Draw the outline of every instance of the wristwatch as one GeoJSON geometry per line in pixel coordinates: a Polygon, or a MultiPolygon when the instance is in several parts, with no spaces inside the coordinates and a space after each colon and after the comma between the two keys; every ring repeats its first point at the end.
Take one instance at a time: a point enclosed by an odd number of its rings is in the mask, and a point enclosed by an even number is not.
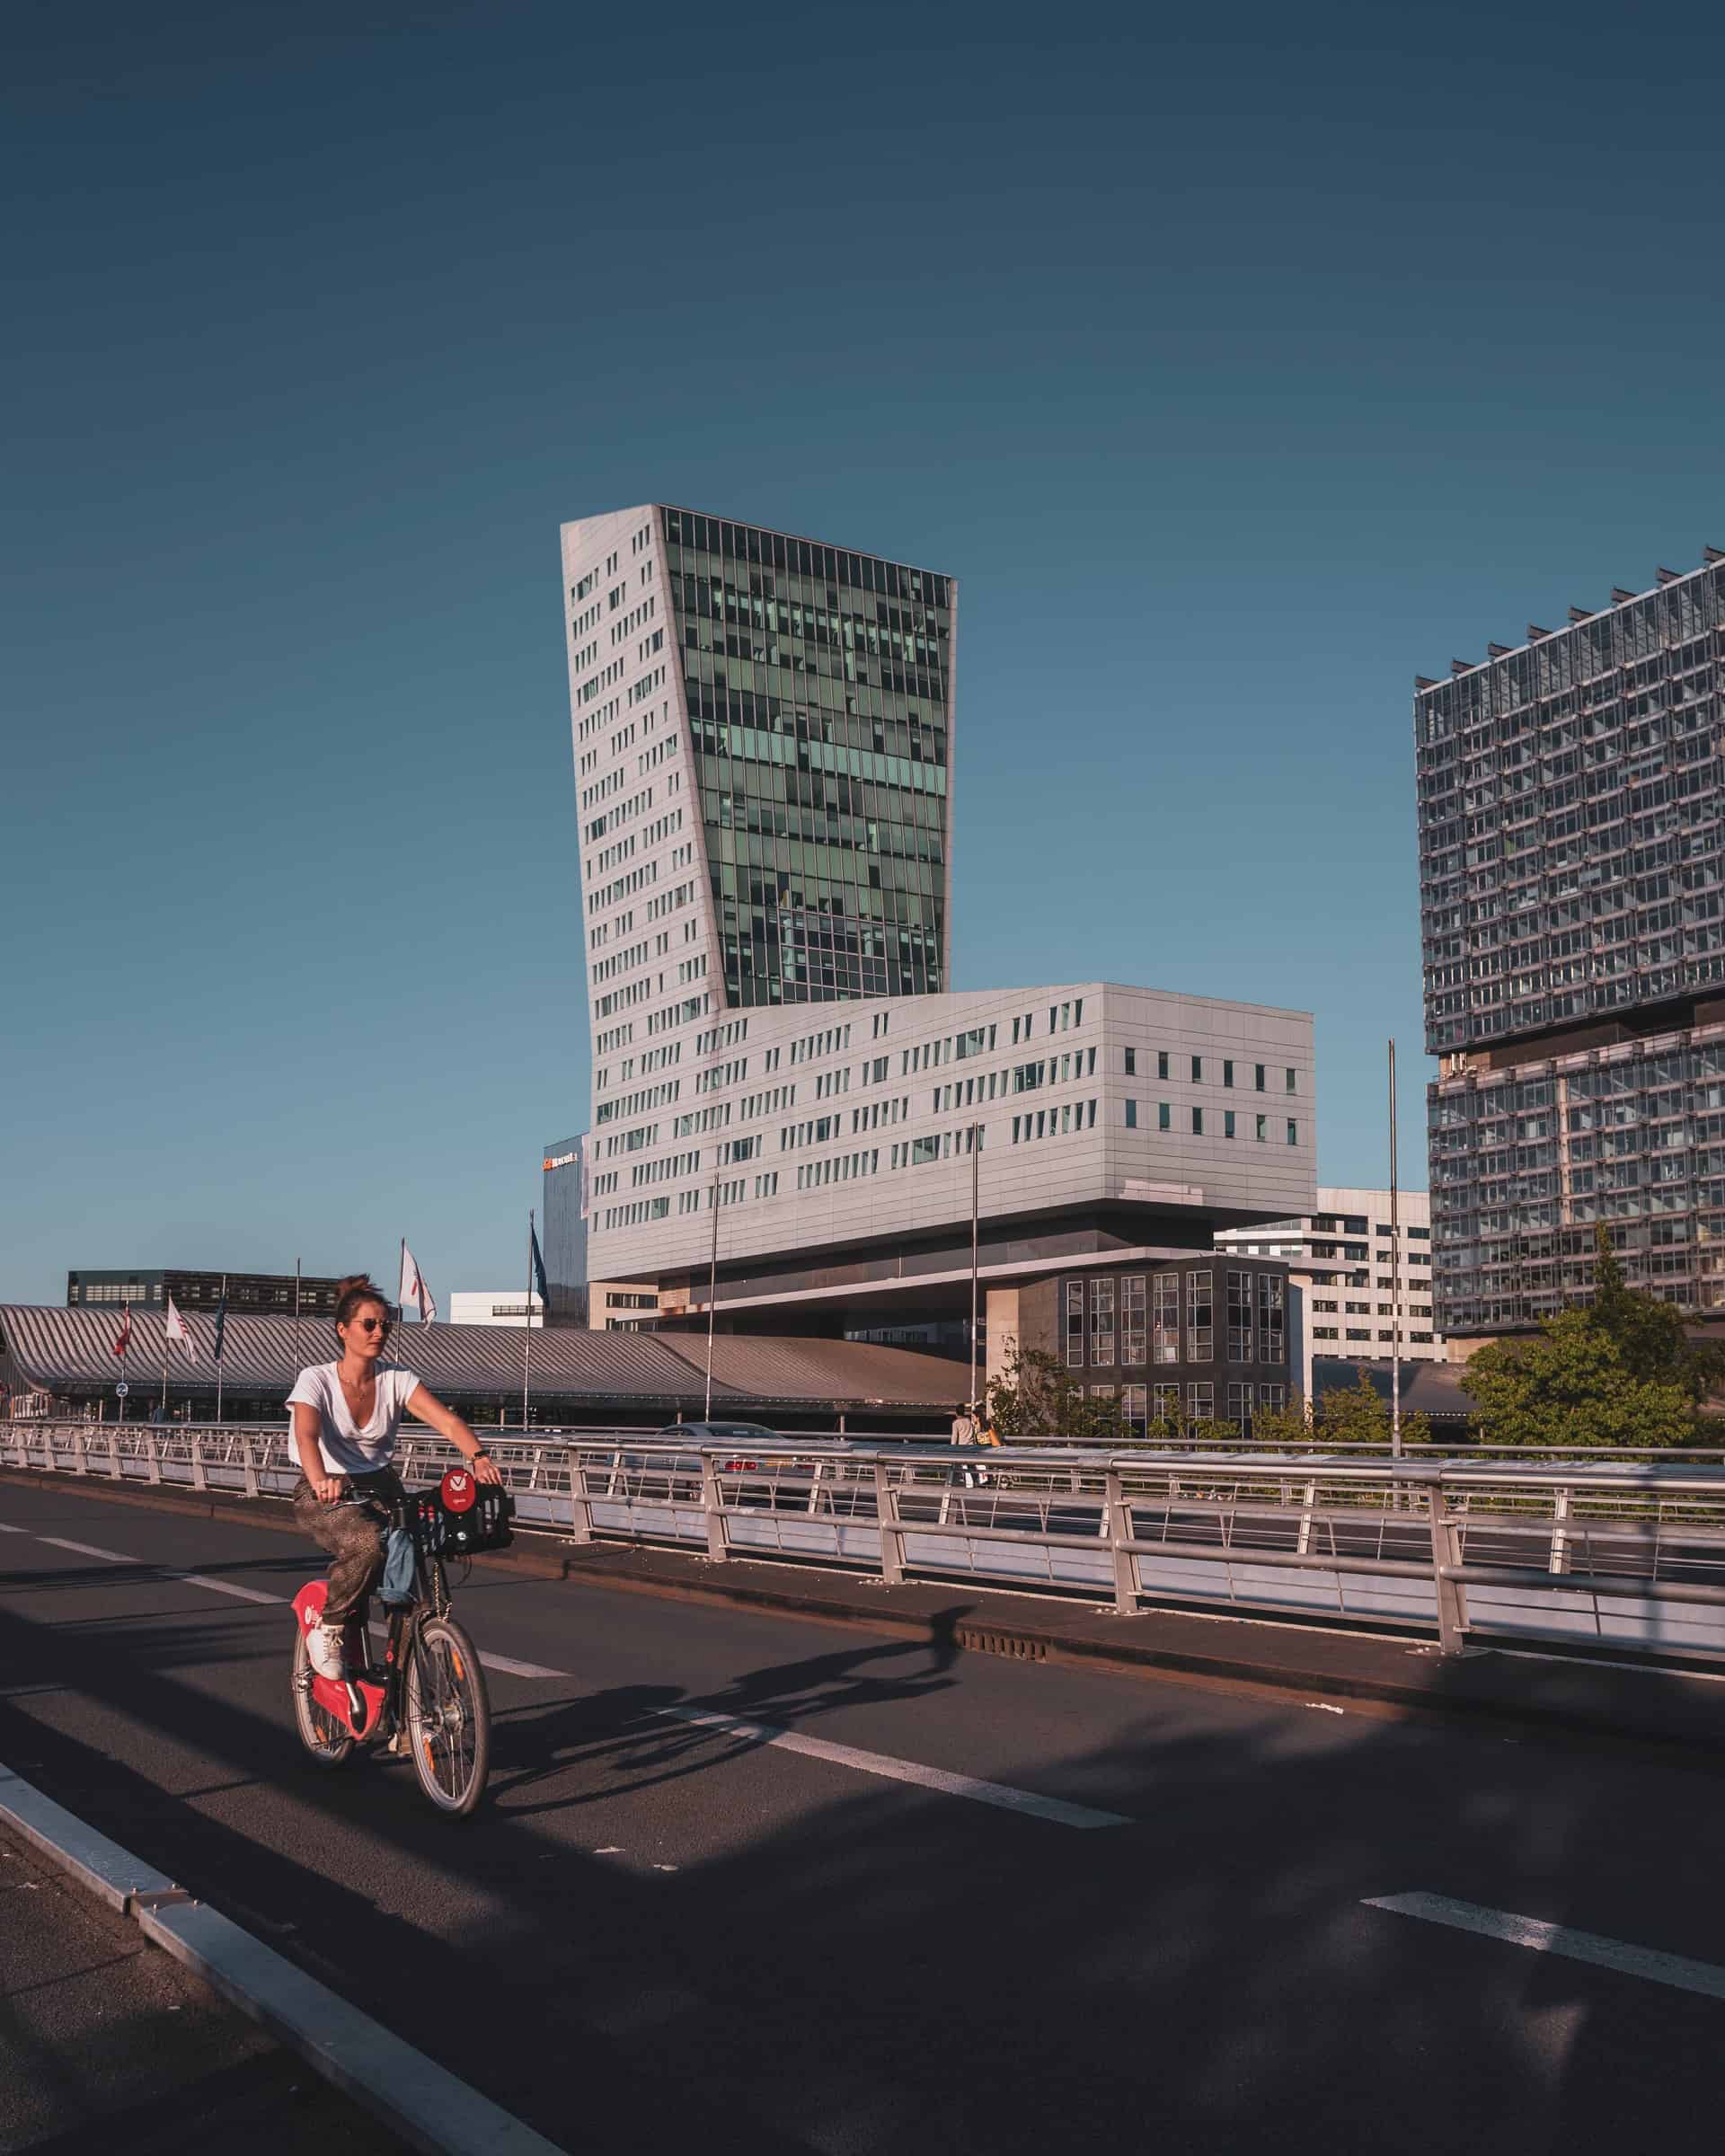
{"type": "Polygon", "coordinates": [[[471,1460],[490,1459],[491,1455],[486,1448],[479,1447],[469,1456],[471,1460]]]}

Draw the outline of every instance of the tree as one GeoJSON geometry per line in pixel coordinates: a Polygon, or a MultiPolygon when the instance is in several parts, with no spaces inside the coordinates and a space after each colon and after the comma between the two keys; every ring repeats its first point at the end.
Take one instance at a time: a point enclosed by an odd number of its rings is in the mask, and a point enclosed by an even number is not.
{"type": "Polygon", "coordinates": [[[1691,1342],[1679,1308],[1658,1297],[1629,1287],[1605,1224],[1596,1227],[1595,1294],[1589,1315],[1593,1326],[1616,1346],[1623,1369],[1636,1382],[1680,1386],[1696,1408],[1725,1378],[1725,1353],[1714,1345],[1691,1342]]]}
{"type": "MultiPolygon", "coordinates": [[[[1572,1310],[1544,1321],[1538,1338],[1496,1342],[1477,1352],[1464,1366],[1460,1382],[1477,1408],[1483,1430],[1492,1442],[1530,1447],[1667,1447],[1693,1442],[1697,1431],[1696,1394],[1692,1389],[1693,1374],[1682,1365],[1662,1376],[1639,1375],[1619,1336],[1596,1310],[1572,1310]]],[[[1630,1338],[1650,1359],[1659,1334],[1633,1311],[1629,1315],[1630,1338]]],[[[1633,1302],[1651,1302],[1621,1287],[1621,1275],[1615,1286],[1633,1302]]]]}
{"type": "Polygon", "coordinates": [[[1117,1398],[1086,1397],[1084,1387],[1073,1379],[1060,1358],[1043,1349],[1022,1349],[1016,1340],[1008,1340],[1004,1372],[987,1383],[987,1405],[995,1427],[1003,1437],[1066,1436],[1100,1448],[1110,1448],[1124,1442],[1131,1434],[1117,1398]]]}
{"type": "MultiPolygon", "coordinates": [[[[1356,1383],[1352,1387],[1333,1389],[1320,1395],[1315,1418],[1315,1434],[1328,1442],[1353,1446],[1388,1445],[1393,1437],[1391,1405],[1375,1384],[1366,1365],[1358,1365],[1356,1383]]],[[[1401,1419],[1402,1443],[1409,1445],[1430,1444],[1432,1434],[1429,1418],[1423,1412],[1404,1413],[1401,1419]]]]}

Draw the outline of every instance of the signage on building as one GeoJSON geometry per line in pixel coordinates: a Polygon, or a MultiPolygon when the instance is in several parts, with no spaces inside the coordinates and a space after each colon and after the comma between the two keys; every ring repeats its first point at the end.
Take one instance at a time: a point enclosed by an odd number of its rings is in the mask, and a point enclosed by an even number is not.
{"type": "Polygon", "coordinates": [[[546,1156],[543,1162],[544,1170],[548,1172],[553,1170],[572,1164],[579,1156],[579,1147],[574,1150],[553,1156],[546,1156]]]}

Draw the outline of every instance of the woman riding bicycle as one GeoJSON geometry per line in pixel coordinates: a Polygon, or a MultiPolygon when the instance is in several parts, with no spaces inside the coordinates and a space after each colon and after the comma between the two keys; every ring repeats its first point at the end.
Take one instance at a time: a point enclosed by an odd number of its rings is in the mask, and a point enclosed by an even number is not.
{"type": "Polygon", "coordinates": [[[303,1368],[288,1398],[293,1434],[303,1473],[293,1498],[296,1521],[333,1558],[323,1621],[306,1634],[307,1655],[316,1674],[339,1682],[345,1675],[341,1635],[351,1614],[381,1577],[385,1554],[385,1527],[367,1500],[387,1502],[400,1496],[402,1489],[391,1466],[403,1409],[443,1436],[473,1462],[476,1481],[499,1486],[502,1476],[470,1427],[401,1364],[383,1359],[391,1328],[388,1307],[381,1291],[363,1274],[339,1283],[334,1328],[342,1351],[338,1360],[303,1368]]]}

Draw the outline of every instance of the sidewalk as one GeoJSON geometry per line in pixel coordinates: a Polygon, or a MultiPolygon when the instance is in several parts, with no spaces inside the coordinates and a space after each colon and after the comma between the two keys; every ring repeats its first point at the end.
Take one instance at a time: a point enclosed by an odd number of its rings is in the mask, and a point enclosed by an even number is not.
{"type": "Polygon", "coordinates": [[[31,2156],[91,2156],[119,2147],[131,2156],[227,2156],[238,2146],[252,2156],[395,2156],[404,2146],[144,1937],[137,1926],[84,1895],[21,1839],[0,1833],[0,2152],[31,2152],[31,2156]]]}
{"type": "MultiPolygon", "coordinates": [[[[526,1528],[509,1550],[474,1559],[481,1568],[703,1602],[718,1600],[905,1636],[938,1637],[962,1649],[1116,1669],[1396,1711],[1418,1711],[1670,1748],[1725,1763],[1725,1680],[1588,1656],[1586,1648],[1497,1646],[1445,1658],[1425,1641],[1301,1624],[1157,1609],[1123,1617],[1085,1600],[998,1591],[961,1579],[907,1582],[894,1588],[866,1574],[733,1559],[717,1564],[692,1551],[605,1542],[579,1545],[526,1528]]],[[[0,1468],[0,1480],[299,1533],[285,1502],[127,1485],[0,1468]]]]}

